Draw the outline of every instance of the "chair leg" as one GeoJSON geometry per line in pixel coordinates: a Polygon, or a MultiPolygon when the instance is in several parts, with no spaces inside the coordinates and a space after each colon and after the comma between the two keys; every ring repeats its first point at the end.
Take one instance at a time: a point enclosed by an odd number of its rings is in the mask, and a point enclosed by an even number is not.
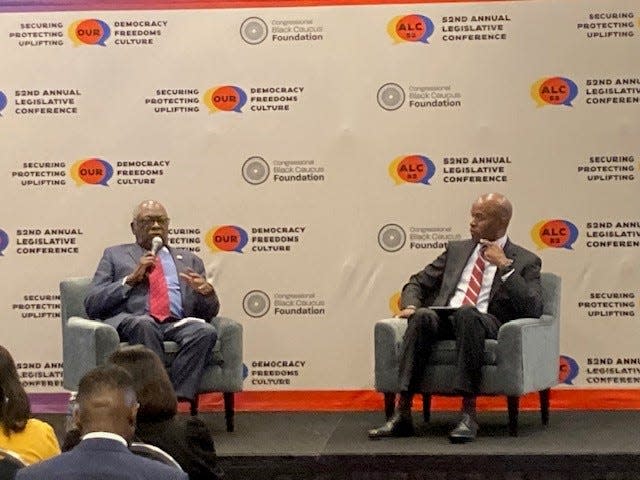
{"type": "Polygon", "coordinates": [[[223,394],[225,413],[226,429],[229,433],[234,431],[234,401],[235,397],[233,392],[223,392],[223,394]]]}
{"type": "Polygon", "coordinates": [[[539,392],[540,404],[540,410],[541,414],[542,424],[546,426],[549,422],[550,393],[550,389],[546,389],[539,392]]]}
{"type": "Polygon", "coordinates": [[[427,393],[423,393],[422,395],[423,403],[423,418],[425,423],[428,423],[430,421],[431,399],[431,395],[427,393]]]}
{"type": "Polygon", "coordinates": [[[195,398],[194,399],[189,401],[190,405],[190,412],[191,416],[195,416],[198,414],[198,410],[199,394],[196,394],[195,398]]]}
{"type": "Polygon", "coordinates": [[[387,420],[391,418],[395,410],[395,404],[396,394],[392,392],[384,392],[384,402],[385,416],[387,420]]]}
{"type": "Polygon", "coordinates": [[[519,396],[507,396],[508,404],[509,428],[509,436],[518,436],[518,424],[519,402],[519,396]]]}

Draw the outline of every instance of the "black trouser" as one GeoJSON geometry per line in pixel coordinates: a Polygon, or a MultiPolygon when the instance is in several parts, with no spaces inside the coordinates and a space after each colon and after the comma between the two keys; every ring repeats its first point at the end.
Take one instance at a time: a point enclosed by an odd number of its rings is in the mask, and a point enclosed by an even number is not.
{"type": "Polygon", "coordinates": [[[496,339],[500,323],[495,316],[479,312],[474,306],[462,306],[453,314],[443,319],[434,311],[428,308],[420,308],[408,318],[408,326],[403,338],[401,350],[399,370],[399,381],[401,392],[416,393],[420,391],[424,372],[431,352],[432,344],[439,340],[455,339],[457,344],[457,376],[455,389],[461,394],[472,395],[477,393],[480,385],[483,360],[485,339],[496,339]]]}

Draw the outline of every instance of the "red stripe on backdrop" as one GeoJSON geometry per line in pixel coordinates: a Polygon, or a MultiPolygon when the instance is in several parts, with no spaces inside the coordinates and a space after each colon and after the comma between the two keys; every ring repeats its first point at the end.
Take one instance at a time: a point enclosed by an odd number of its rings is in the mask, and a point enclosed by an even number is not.
{"type": "MultiPolygon", "coordinates": [[[[383,397],[381,393],[367,390],[360,391],[330,391],[238,392],[235,397],[235,411],[362,411],[383,409],[383,397]]],[[[552,410],[631,410],[640,409],[640,390],[594,390],[558,389],[551,391],[550,401],[552,410]]],[[[200,398],[200,411],[217,411],[223,409],[222,394],[202,394],[200,398]]],[[[506,397],[479,397],[477,407],[481,410],[506,410],[506,397]]],[[[432,397],[432,410],[457,410],[460,406],[460,397],[432,397]]],[[[521,410],[537,410],[539,406],[538,394],[529,394],[521,397],[520,406],[521,410]]],[[[417,395],[414,401],[414,408],[421,409],[421,397],[417,395]]],[[[187,411],[189,405],[181,404],[180,411],[187,411]]]]}
{"type": "Polygon", "coordinates": [[[64,1],[56,0],[11,0],[0,3],[0,12],[72,11],[121,10],[119,11],[134,10],[216,9],[225,8],[295,7],[322,6],[341,6],[364,5],[393,4],[457,3],[489,3],[504,2],[513,0],[377,0],[208,0],[197,1],[185,0],[162,1],[154,0],[134,0],[126,2],[119,0],[68,0],[64,1]]]}

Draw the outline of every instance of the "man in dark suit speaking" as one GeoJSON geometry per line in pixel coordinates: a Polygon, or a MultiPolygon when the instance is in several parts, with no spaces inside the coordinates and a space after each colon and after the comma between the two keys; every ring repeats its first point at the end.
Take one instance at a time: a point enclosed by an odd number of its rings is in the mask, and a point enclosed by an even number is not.
{"type": "Polygon", "coordinates": [[[190,252],[171,248],[167,246],[169,221],[166,209],[156,200],[146,200],[134,209],[131,229],[136,239],[136,243],[118,245],[106,248],[100,261],[84,302],[86,311],[90,318],[99,319],[115,327],[121,339],[132,344],[142,344],[153,350],[160,358],[164,358],[163,340],[176,341],[180,349],[171,365],[169,374],[179,399],[191,401],[195,399],[205,365],[217,340],[216,328],[207,322],[219,312],[219,301],[214,288],[206,279],[202,260],[190,252]]]}
{"type": "Polygon", "coordinates": [[[400,317],[409,319],[403,340],[400,358],[399,375],[400,393],[395,413],[385,425],[369,431],[369,437],[373,438],[414,435],[411,415],[412,396],[419,391],[432,344],[439,339],[457,339],[457,391],[462,397],[462,415],[459,423],[448,436],[452,442],[460,443],[474,440],[478,429],[476,418],[476,396],[479,389],[485,339],[496,339],[498,330],[503,323],[522,317],[539,317],[542,313],[542,296],[540,279],[541,259],[531,252],[509,241],[506,234],[512,213],[512,207],[508,199],[500,194],[493,193],[480,196],[472,205],[470,227],[471,239],[449,242],[445,252],[419,272],[412,276],[402,291],[400,317]],[[455,307],[454,313],[442,314],[431,308],[437,306],[455,307]]]}
{"type": "Polygon", "coordinates": [[[19,470],[17,476],[18,480],[76,480],[95,479],[150,480],[188,480],[187,474],[177,468],[165,465],[160,462],[134,455],[128,448],[128,444],[133,438],[138,407],[132,377],[121,367],[109,365],[90,370],[80,381],[77,399],[79,406],[76,416],[76,422],[79,426],[83,435],[81,442],[72,450],[50,459],[19,470]]]}

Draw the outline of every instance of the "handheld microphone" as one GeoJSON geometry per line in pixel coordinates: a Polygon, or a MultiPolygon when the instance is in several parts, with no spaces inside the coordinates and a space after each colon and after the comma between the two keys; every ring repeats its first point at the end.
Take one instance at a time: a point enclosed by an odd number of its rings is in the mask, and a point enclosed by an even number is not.
{"type": "Polygon", "coordinates": [[[156,255],[158,251],[162,248],[163,244],[163,241],[161,237],[157,236],[153,237],[152,241],[151,254],[156,255]]]}

